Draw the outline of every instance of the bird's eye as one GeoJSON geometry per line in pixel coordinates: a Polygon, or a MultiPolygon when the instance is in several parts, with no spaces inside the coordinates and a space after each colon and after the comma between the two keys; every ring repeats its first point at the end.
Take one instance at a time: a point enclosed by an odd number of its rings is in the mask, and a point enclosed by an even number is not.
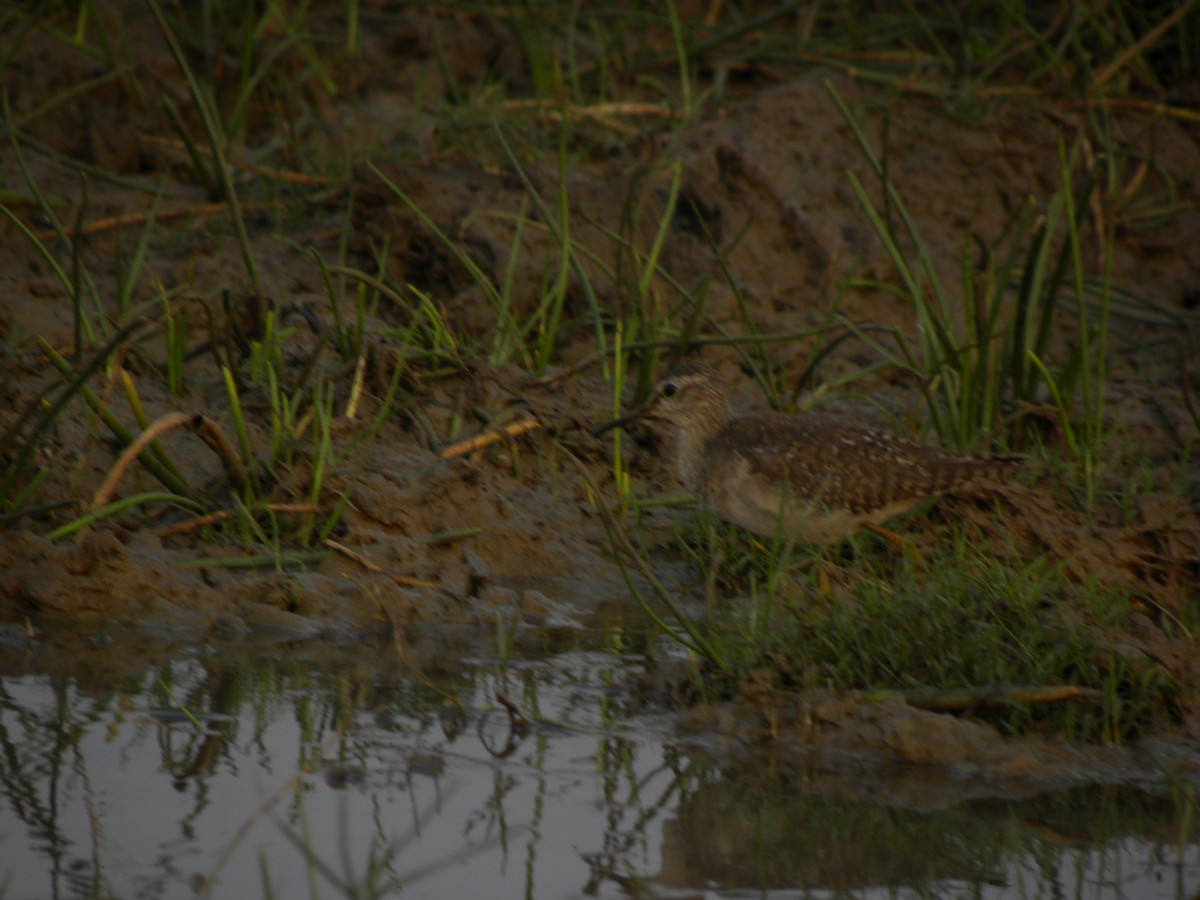
{"type": "Polygon", "coordinates": [[[678,391],[678,387],[674,382],[669,382],[662,386],[661,392],[663,396],[669,398],[675,396],[678,391]]]}

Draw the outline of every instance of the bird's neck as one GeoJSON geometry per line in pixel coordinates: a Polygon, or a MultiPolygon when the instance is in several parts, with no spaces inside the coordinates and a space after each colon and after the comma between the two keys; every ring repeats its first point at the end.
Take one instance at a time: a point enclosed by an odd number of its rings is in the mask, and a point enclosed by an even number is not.
{"type": "Polygon", "coordinates": [[[713,398],[712,402],[693,409],[685,420],[678,423],[676,438],[677,463],[681,479],[687,488],[695,493],[701,480],[706,448],[711,440],[722,430],[729,420],[730,414],[724,398],[713,398]]]}

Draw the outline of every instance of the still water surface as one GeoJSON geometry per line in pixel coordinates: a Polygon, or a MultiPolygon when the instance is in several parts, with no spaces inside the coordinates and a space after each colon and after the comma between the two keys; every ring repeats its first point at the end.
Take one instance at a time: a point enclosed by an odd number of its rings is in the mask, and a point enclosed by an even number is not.
{"type": "Polygon", "coordinates": [[[639,663],[608,648],[574,648],[507,662],[479,654],[445,662],[436,678],[404,667],[364,678],[362,660],[343,666],[279,647],[238,658],[193,648],[149,670],[107,678],[19,671],[0,678],[0,897],[674,897],[915,896],[964,897],[1194,898],[1200,890],[1195,788],[1168,785],[1149,791],[1099,785],[1018,800],[991,796],[974,784],[954,802],[943,770],[861,771],[815,777],[780,765],[712,760],[696,745],[682,743],[668,716],[638,704],[629,685],[639,663]]]}

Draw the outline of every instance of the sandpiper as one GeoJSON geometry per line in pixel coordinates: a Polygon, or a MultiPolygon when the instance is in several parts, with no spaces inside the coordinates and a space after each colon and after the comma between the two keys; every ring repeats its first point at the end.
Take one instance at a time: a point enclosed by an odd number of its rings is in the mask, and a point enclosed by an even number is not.
{"type": "Polygon", "coordinates": [[[650,400],[642,407],[595,430],[597,435],[647,414],[666,421],[675,435],[677,468],[681,480],[703,505],[722,517],[765,537],[781,535],[807,543],[839,542],[857,528],[876,526],[927,498],[1009,480],[1019,461],[1017,457],[961,453],[911,442],[886,433],[850,424],[768,411],[745,414],[732,413],[720,375],[706,364],[690,363],[671,368],[658,380],[650,400]]]}

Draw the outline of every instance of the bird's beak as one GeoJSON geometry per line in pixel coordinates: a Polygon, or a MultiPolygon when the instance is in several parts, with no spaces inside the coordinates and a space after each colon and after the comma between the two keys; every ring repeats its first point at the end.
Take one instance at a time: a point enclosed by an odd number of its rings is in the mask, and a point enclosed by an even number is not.
{"type": "Polygon", "coordinates": [[[651,399],[625,415],[608,422],[592,430],[591,434],[595,437],[599,437],[611,430],[618,427],[621,427],[646,415],[653,407],[656,398],[651,397],[651,399]]]}

